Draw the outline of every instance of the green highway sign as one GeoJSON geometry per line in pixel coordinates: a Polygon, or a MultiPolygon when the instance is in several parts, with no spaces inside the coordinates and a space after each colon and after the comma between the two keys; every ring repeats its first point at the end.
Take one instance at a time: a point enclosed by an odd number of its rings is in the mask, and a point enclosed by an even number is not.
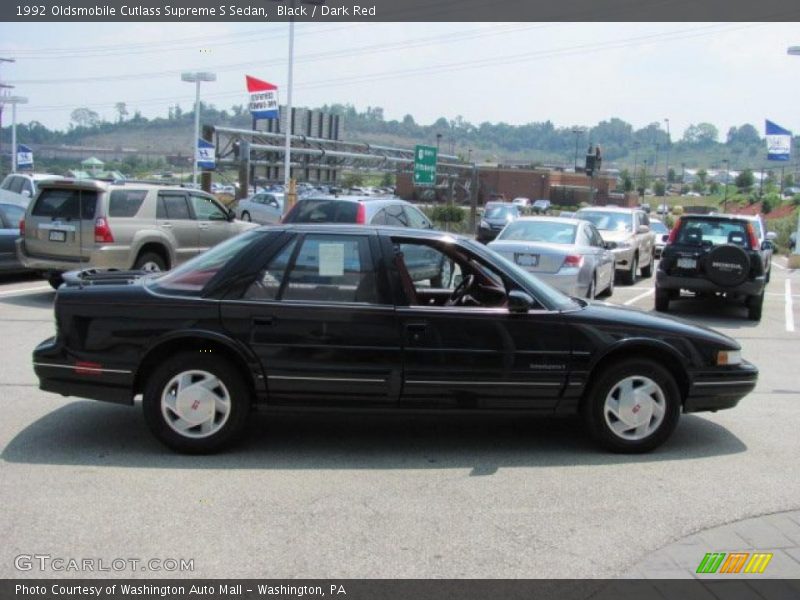
{"type": "Polygon", "coordinates": [[[414,185],[435,185],[436,179],[437,147],[418,145],[415,146],[414,163],[414,185]]]}

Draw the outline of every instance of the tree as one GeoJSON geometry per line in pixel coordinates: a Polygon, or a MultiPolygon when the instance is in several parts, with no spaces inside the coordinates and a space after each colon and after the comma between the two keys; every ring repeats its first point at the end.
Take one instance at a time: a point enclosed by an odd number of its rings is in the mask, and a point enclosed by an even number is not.
{"type": "Polygon", "coordinates": [[[717,194],[720,188],[720,184],[716,181],[712,181],[709,185],[709,192],[712,194],[717,194]]]}
{"type": "Polygon", "coordinates": [[[670,167],[668,171],[667,178],[668,182],[671,183],[676,182],[676,173],[674,168],[670,167]]]}
{"type": "Polygon", "coordinates": [[[380,183],[380,187],[394,187],[394,174],[388,171],[383,174],[380,183]]]}
{"type": "Polygon", "coordinates": [[[761,143],[761,139],[756,128],[749,124],[745,124],[738,128],[734,126],[729,129],[727,136],[726,143],[729,145],[741,145],[745,146],[750,145],[757,145],[761,143]]]}
{"type": "Polygon", "coordinates": [[[118,122],[121,123],[125,120],[125,118],[128,114],[127,106],[125,102],[117,102],[115,105],[115,109],[118,115],[118,122]]]}
{"type": "Polygon", "coordinates": [[[653,188],[655,196],[664,196],[666,189],[665,183],[659,179],[654,182],[653,188]]]}
{"type": "Polygon", "coordinates": [[[93,127],[100,123],[99,113],[85,107],[80,107],[72,111],[71,116],[71,120],[79,127],[93,127]]]}
{"type": "Polygon", "coordinates": [[[701,169],[697,172],[696,176],[698,180],[699,180],[703,187],[706,185],[707,181],[708,174],[706,170],[705,169],[701,169]]]}
{"type": "Polygon", "coordinates": [[[344,174],[341,180],[342,186],[345,188],[355,187],[358,186],[362,186],[364,181],[364,177],[362,173],[349,172],[344,174]]]}
{"type": "Polygon", "coordinates": [[[743,190],[748,190],[752,187],[754,183],[754,179],[753,172],[749,169],[744,169],[735,177],[734,183],[738,189],[743,190]]]}
{"type": "Polygon", "coordinates": [[[643,195],[645,190],[647,187],[647,176],[646,169],[643,167],[639,169],[636,178],[636,186],[639,193],[643,195]]]}
{"type": "Polygon", "coordinates": [[[626,168],[620,174],[622,180],[623,192],[629,192],[633,191],[634,183],[630,173],[626,168]]]}
{"type": "Polygon", "coordinates": [[[692,191],[699,193],[701,193],[705,190],[705,186],[703,182],[698,178],[692,184],[692,191]]]}
{"type": "Polygon", "coordinates": [[[794,178],[793,174],[789,173],[788,173],[784,175],[783,180],[783,186],[784,188],[789,187],[793,187],[794,185],[794,178]]]}
{"type": "Polygon", "coordinates": [[[684,133],[682,141],[690,145],[701,146],[707,146],[716,143],[719,135],[717,127],[712,124],[703,122],[696,125],[690,125],[684,133]]]}

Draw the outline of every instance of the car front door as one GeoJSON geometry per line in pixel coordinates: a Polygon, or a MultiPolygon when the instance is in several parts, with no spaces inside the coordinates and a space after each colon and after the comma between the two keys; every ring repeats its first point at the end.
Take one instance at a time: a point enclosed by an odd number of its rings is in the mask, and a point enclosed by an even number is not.
{"type": "Polygon", "coordinates": [[[355,406],[396,404],[400,392],[402,364],[399,331],[387,279],[377,270],[376,259],[380,253],[375,234],[332,234],[331,233],[286,234],[273,250],[263,267],[239,297],[222,302],[222,316],[225,327],[257,354],[267,378],[269,403],[288,404],[329,401],[339,405],[349,403],[355,406]]]}
{"type": "Polygon", "coordinates": [[[395,287],[398,291],[397,309],[403,346],[403,388],[401,400],[404,405],[449,408],[520,408],[553,411],[563,390],[570,363],[569,335],[560,313],[546,310],[541,304],[525,314],[512,313],[504,306],[507,282],[501,274],[464,248],[453,251],[429,241],[393,236],[384,240],[384,252],[393,254],[395,287]],[[423,254],[416,246],[423,246],[439,254],[433,261],[450,260],[454,263],[455,275],[448,289],[427,290],[418,282],[413,282],[405,270],[404,258],[406,254],[423,254]],[[448,296],[458,295],[459,284],[467,281],[476,264],[481,268],[483,286],[481,298],[492,298],[482,306],[449,305],[448,296]]]}
{"type": "Polygon", "coordinates": [[[198,193],[190,193],[190,203],[197,223],[198,237],[198,244],[202,250],[212,247],[236,234],[237,230],[230,220],[227,211],[212,198],[198,193]]]}

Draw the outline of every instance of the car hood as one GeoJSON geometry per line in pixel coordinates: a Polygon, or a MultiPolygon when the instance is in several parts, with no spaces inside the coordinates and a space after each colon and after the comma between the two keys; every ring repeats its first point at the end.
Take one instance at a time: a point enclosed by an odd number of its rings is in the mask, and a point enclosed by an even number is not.
{"type": "Polygon", "coordinates": [[[632,232],[627,231],[609,230],[598,230],[603,240],[607,242],[615,242],[628,241],[634,237],[632,232]]]}
{"type": "Polygon", "coordinates": [[[713,329],[673,316],[649,313],[638,309],[609,304],[604,302],[595,301],[586,303],[585,307],[580,311],[578,322],[589,324],[602,325],[603,329],[612,330],[626,337],[636,337],[642,333],[667,335],[671,337],[688,338],[722,349],[735,350],[740,350],[741,346],[736,340],[713,329]]]}

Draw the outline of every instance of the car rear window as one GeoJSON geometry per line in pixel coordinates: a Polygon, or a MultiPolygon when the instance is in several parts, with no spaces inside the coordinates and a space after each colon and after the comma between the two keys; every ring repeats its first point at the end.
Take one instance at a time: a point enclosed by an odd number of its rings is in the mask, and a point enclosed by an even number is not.
{"type": "Polygon", "coordinates": [[[623,212],[587,211],[582,210],[577,212],[577,217],[590,222],[598,229],[604,231],[632,231],[632,214],[623,212]]]}
{"type": "Polygon", "coordinates": [[[737,220],[706,219],[694,217],[690,218],[682,217],[675,242],[681,244],[703,246],[711,246],[731,243],[743,246],[749,247],[749,239],[746,222],[737,220]]]}
{"type": "Polygon", "coordinates": [[[285,223],[356,223],[359,203],[355,202],[331,199],[304,199],[299,201],[284,219],[285,223]]]}
{"type": "Polygon", "coordinates": [[[109,208],[109,217],[132,217],[137,214],[147,194],[147,190],[115,190],[110,193],[109,208]]]}
{"type": "Polygon", "coordinates": [[[74,219],[94,219],[95,215],[98,193],[92,190],[72,189],[46,188],[39,194],[31,213],[33,216],[67,220],[74,219]]]}
{"type": "Polygon", "coordinates": [[[508,225],[498,237],[499,240],[534,242],[542,242],[562,244],[574,244],[575,240],[577,227],[573,224],[550,221],[517,221],[508,225]]]}

